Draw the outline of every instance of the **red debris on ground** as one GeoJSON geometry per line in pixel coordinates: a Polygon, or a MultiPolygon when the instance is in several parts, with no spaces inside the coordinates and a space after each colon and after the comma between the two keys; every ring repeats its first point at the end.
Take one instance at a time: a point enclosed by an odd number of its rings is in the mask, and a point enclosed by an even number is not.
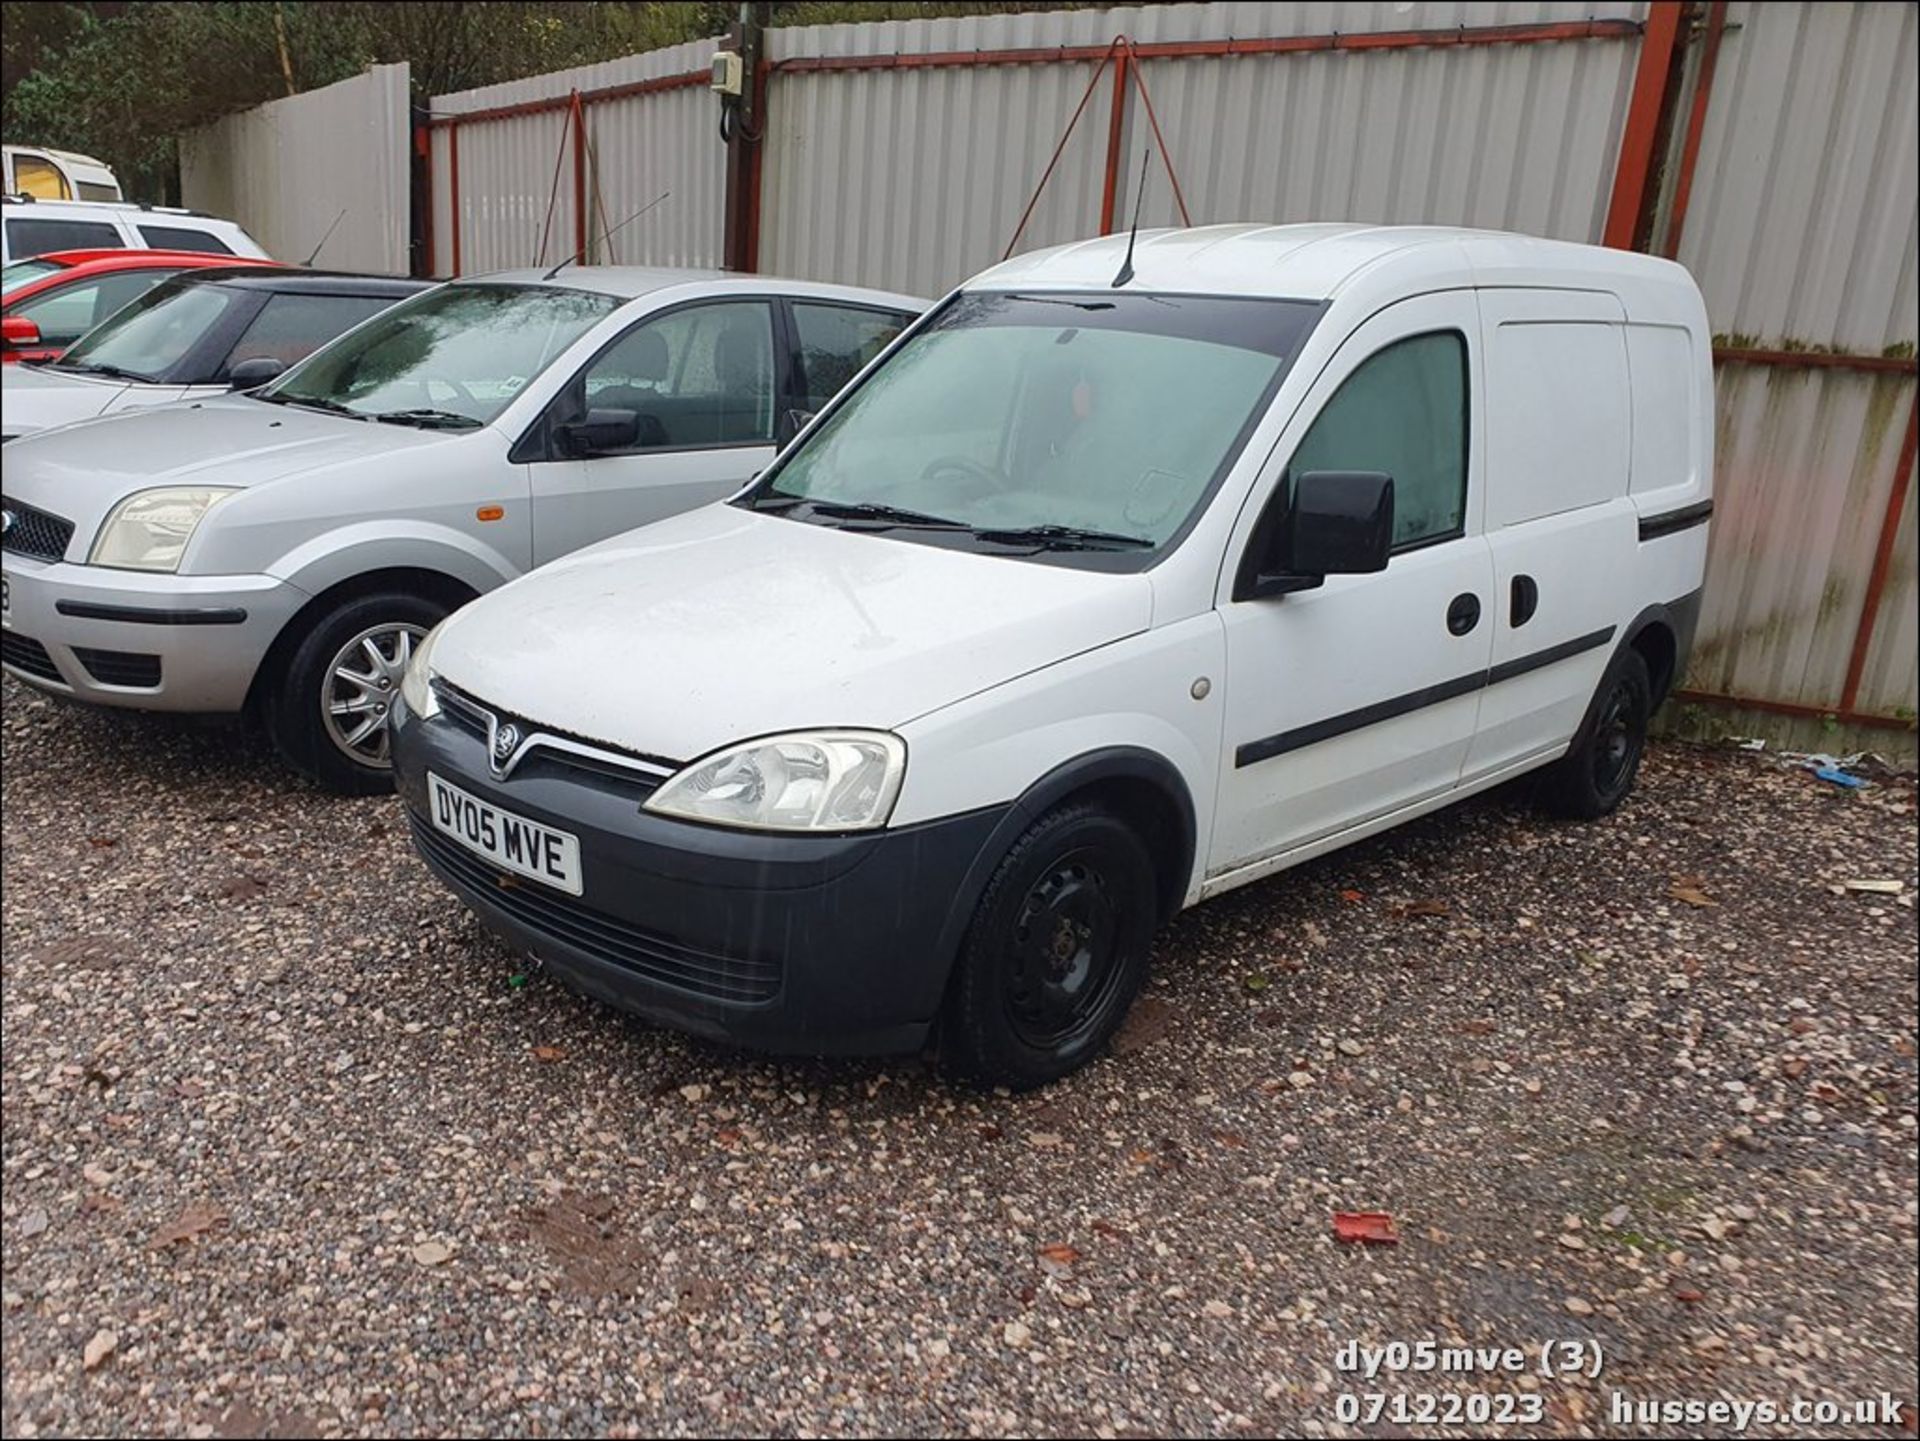
{"type": "Polygon", "coordinates": [[[1333,1220],[1336,1239],[1344,1243],[1397,1244],[1399,1239],[1390,1214],[1386,1212],[1334,1212],[1333,1220]]]}

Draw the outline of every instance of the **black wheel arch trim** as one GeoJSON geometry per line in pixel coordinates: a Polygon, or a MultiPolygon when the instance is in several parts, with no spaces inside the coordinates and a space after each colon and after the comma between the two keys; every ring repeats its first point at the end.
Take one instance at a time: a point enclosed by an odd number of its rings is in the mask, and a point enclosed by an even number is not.
{"type": "Polygon", "coordinates": [[[1197,845],[1197,818],[1190,790],[1178,769],[1161,754],[1141,747],[1115,746],[1088,752],[1060,764],[1032,783],[1006,810],[979,849],[958,890],[938,942],[937,955],[950,972],[975,909],[993,873],[1018,838],[1044,813],[1073,795],[1101,783],[1116,781],[1142,782],[1156,788],[1173,807],[1179,819],[1180,862],[1172,876],[1161,876],[1160,919],[1164,921],[1177,911],[1186,895],[1197,845]]]}
{"type": "Polygon", "coordinates": [[[1650,707],[1657,709],[1679,682],[1686,669],[1701,604],[1702,590],[1698,588],[1671,601],[1649,605],[1641,611],[1622,629],[1602,682],[1591,699],[1570,747],[1575,750],[1589,739],[1597,722],[1606,693],[1606,683],[1623,652],[1636,648],[1640,637],[1651,627],[1660,625],[1673,635],[1675,656],[1671,673],[1662,685],[1656,676],[1650,707]]]}

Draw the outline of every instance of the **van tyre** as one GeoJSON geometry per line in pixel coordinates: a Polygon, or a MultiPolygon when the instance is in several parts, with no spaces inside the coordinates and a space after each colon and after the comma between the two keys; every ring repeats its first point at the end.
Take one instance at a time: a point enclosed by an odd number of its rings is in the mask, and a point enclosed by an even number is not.
{"type": "Polygon", "coordinates": [[[1146,846],[1128,824],[1099,805],[1074,802],[1043,815],[1007,852],[984,890],[965,936],[943,1016],[940,1059],[957,1079],[1023,1091],[1056,1080],[1096,1057],[1119,1026],[1146,976],[1157,915],[1154,866],[1146,846]]]}
{"type": "Polygon", "coordinates": [[[1612,813],[1632,789],[1644,751],[1653,704],[1650,673],[1644,657],[1630,647],[1618,655],[1603,678],[1588,720],[1569,753],[1544,774],[1541,796],[1547,808],[1555,814],[1574,819],[1596,819],[1612,813]]]}
{"type": "Polygon", "coordinates": [[[277,750],[290,765],[331,791],[353,796],[389,793],[393,786],[387,720],[399,692],[400,677],[413,648],[449,611],[438,601],[402,592],[382,592],[349,599],[321,618],[297,645],[266,701],[265,722],[277,750]]]}

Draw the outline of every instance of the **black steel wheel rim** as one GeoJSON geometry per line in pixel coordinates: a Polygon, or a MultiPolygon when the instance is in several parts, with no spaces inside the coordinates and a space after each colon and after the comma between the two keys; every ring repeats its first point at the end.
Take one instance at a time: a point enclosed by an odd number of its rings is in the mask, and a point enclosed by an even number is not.
{"type": "Polygon", "coordinates": [[[1094,1029],[1114,993],[1121,971],[1121,908],[1107,874],[1094,850],[1082,847],[1052,860],[1025,895],[1016,914],[1007,946],[1007,997],[1011,1025],[1022,1041],[1039,1049],[1056,1049],[1074,1044],[1094,1029]]]}
{"type": "Polygon", "coordinates": [[[1634,697],[1630,686],[1623,682],[1616,685],[1610,693],[1596,729],[1593,748],[1593,773],[1596,789],[1603,795],[1612,795],[1624,784],[1638,756],[1641,740],[1635,718],[1634,697]]]}

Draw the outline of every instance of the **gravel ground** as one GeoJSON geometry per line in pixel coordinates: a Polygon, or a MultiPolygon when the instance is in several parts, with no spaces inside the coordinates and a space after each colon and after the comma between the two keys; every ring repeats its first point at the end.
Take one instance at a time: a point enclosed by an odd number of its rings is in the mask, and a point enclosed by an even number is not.
{"type": "Polygon", "coordinates": [[[1048,1092],[1013,1098],[952,1090],[919,1064],[773,1063],[659,1032],[530,977],[412,859],[392,801],[338,801],[301,790],[251,741],[52,705],[7,681],[4,708],[4,1431],[10,1435],[500,1432],[531,1434],[1407,1433],[1337,1424],[1339,1394],[1508,1392],[1545,1403],[1541,1434],[1608,1432],[1607,1398],[1914,1398],[1916,1366],[1915,791],[1903,780],[1851,795],[1749,756],[1662,745],[1622,814],[1594,827],[1546,823],[1504,791],[1199,908],[1163,936],[1153,986],[1113,1056],[1048,1092]],[[1601,1378],[1353,1377],[1335,1369],[1342,1344],[1426,1339],[1501,1346],[1597,1340],[1601,1378]],[[1337,1245],[1332,1212],[1391,1211],[1398,1246],[1337,1245]],[[1857,878],[1900,879],[1903,895],[1835,891],[1857,878]]]}

